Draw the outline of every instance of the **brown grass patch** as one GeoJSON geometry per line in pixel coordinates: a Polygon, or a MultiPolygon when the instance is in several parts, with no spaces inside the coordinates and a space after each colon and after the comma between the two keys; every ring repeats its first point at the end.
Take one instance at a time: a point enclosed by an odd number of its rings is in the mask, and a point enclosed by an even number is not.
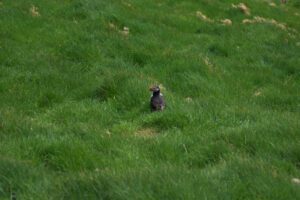
{"type": "Polygon", "coordinates": [[[127,2],[122,2],[123,5],[129,8],[132,8],[132,4],[131,4],[127,2]]]}
{"type": "Polygon", "coordinates": [[[224,19],[219,21],[224,25],[232,25],[232,21],[229,19],[224,19]]]}
{"type": "Polygon", "coordinates": [[[205,15],[200,11],[197,11],[196,14],[197,17],[206,22],[213,22],[215,21],[211,19],[205,15]]]}
{"type": "Polygon", "coordinates": [[[257,16],[256,16],[252,19],[244,19],[242,23],[244,24],[248,24],[263,23],[271,24],[283,30],[286,30],[287,28],[285,24],[275,21],[277,20],[272,19],[268,19],[263,17],[257,16]]]}
{"type": "Polygon", "coordinates": [[[30,13],[33,17],[37,17],[41,15],[40,14],[37,7],[33,5],[32,5],[29,11],[30,11],[30,13]]]}
{"type": "Polygon", "coordinates": [[[123,27],[123,30],[119,31],[120,34],[126,37],[128,37],[130,32],[129,33],[129,28],[127,27],[123,27]]]}
{"type": "Polygon", "coordinates": [[[206,66],[207,66],[209,71],[212,72],[214,72],[214,65],[213,64],[207,56],[205,56],[204,58],[203,56],[203,61],[206,66]]]}
{"type": "Polygon", "coordinates": [[[117,30],[117,28],[115,24],[109,22],[108,25],[108,27],[112,30],[117,30]]]}
{"type": "Polygon", "coordinates": [[[246,15],[250,15],[250,10],[244,3],[240,3],[236,5],[234,4],[232,4],[232,7],[235,9],[237,9],[244,13],[246,15]]]}
{"type": "Polygon", "coordinates": [[[136,132],[135,131],[135,136],[138,137],[147,138],[151,138],[155,137],[158,133],[157,131],[151,128],[143,128],[145,129],[141,129],[136,132]]]}
{"type": "Polygon", "coordinates": [[[184,100],[188,103],[192,103],[193,101],[194,100],[190,97],[186,97],[184,100]]]}
{"type": "Polygon", "coordinates": [[[124,36],[124,37],[128,37],[130,32],[130,30],[128,27],[124,26],[122,30],[121,30],[117,27],[118,26],[110,22],[108,24],[109,29],[113,31],[115,31],[124,36]]]}
{"type": "Polygon", "coordinates": [[[261,23],[270,24],[282,30],[289,31],[289,36],[293,38],[295,37],[294,34],[298,34],[298,31],[296,29],[288,27],[287,26],[286,24],[279,22],[274,19],[270,19],[258,16],[256,16],[252,19],[245,19],[241,22],[244,24],[252,24],[261,23]]]}
{"type": "Polygon", "coordinates": [[[300,185],[300,179],[298,178],[292,178],[291,181],[292,183],[300,185]]]}
{"type": "Polygon", "coordinates": [[[255,91],[253,95],[256,97],[261,96],[262,95],[262,91],[260,90],[256,90],[258,91],[255,91]]]}

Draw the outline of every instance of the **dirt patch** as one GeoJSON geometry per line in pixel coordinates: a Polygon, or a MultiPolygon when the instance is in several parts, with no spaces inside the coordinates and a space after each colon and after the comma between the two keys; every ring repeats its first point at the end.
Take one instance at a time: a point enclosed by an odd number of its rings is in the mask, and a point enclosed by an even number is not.
{"type": "Polygon", "coordinates": [[[135,131],[135,136],[138,137],[147,138],[151,138],[155,137],[158,133],[157,131],[151,128],[143,128],[145,129],[141,129],[136,132],[135,131]]]}

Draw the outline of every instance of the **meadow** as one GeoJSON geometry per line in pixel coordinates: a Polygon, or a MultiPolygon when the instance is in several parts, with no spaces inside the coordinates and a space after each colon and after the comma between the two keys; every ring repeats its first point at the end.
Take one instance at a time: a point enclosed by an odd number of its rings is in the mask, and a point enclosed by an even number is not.
{"type": "Polygon", "coordinates": [[[17,199],[166,199],[210,199],[244,200],[248,199],[291,200],[300,199],[300,95],[300,4],[298,0],[291,0],[284,4],[279,1],[263,0],[248,0],[243,2],[235,0],[29,0],[0,0],[0,199],[10,199],[13,193],[17,199]],[[165,112],[150,112],[149,101],[151,94],[148,89],[153,84],[160,85],[167,104],[165,112]]]}

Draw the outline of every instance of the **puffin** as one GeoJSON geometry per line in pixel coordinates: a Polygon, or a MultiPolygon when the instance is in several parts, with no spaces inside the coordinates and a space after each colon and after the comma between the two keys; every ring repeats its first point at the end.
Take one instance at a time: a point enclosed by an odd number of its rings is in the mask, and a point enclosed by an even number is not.
{"type": "Polygon", "coordinates": [[[160,94],[160,90],[159,86],[153,86],[148,89],[153,92],[153,93],[150,100],[150,107],[152,112],[157,111],[163,111],[165,108],[165,101],[162,94],[161,92],[160,94]]]}

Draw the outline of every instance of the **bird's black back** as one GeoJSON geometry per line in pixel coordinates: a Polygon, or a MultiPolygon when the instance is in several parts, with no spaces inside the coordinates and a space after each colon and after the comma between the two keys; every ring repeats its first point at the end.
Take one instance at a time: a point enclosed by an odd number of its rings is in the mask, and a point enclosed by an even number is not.
{"type": "Polygon", "coordinates": [[[151,111],[162,111],[165,107],[165,101],[163,97],[160,93],[156,94],[154,92],[152,98],[151,96],[150,105],[151,111]]]}

